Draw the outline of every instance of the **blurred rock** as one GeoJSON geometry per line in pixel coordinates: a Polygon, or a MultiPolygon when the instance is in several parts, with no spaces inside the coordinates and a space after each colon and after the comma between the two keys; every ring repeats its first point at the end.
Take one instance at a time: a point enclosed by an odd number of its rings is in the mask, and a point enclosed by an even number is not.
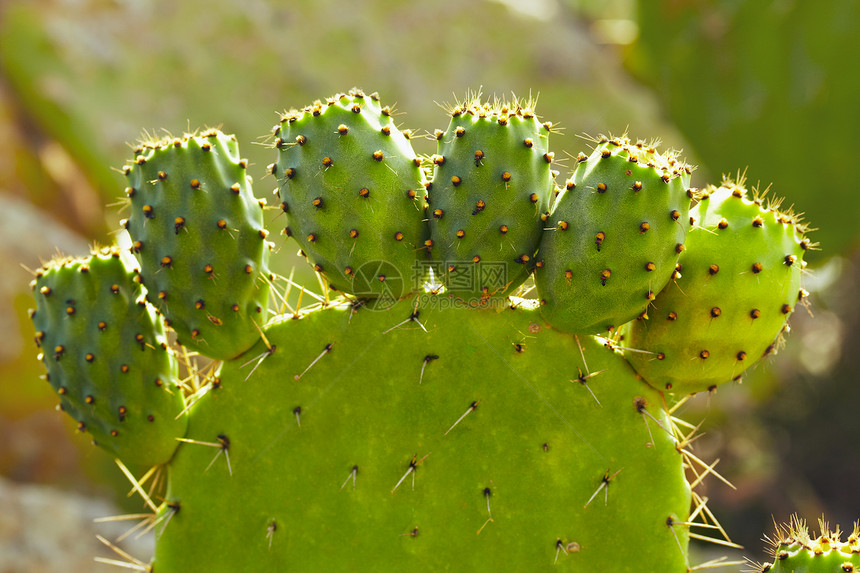
{"type": "MultiPolygon", "coordinates": [[[[60,571],[67,573],[82,573],[115,571],[116,567],[94,562],[95,554],[110,559],[121,559],[96,539],[96,534],[114,540],[135,522],[93,523],[95,518],[113,515],[119,511],[106,500],[86,497],[42,486],[23,485],[0,478],[0,541],[0,573],[54,573],[60,571]]],[[[151,536],[137,539],[132,536],[122,543],[123,550],[147,563],[151,558],[153,541],[151,536]]]]}

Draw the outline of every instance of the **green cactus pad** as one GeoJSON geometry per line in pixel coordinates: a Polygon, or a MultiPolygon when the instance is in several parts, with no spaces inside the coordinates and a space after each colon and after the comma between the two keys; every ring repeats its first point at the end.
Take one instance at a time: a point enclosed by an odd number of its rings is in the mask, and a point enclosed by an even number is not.
{"type": "Polygon", "coordinates": [[[644,312],[654,297],[670,280],[690,226],[688,216],[692,194],[688,188],[690,168],[676,159],[673,153],[660,154],[652,147],[642,143],[632,144],[625,138],[608,140],[603,138],[590,156],[580,155],[577,167],[556,201],[540,244],[540,260],[535,277],[544,317],[556,328],[571,333],[599,333],[613,330],[644,312]]]}
{"type": "Polygon", "coordinates": [[[691,496],[660,394],[641,382],[620,355],[590,337],[575,338],[545,327],[536,311],[446,309],[449,299],[424,297],[419,303],[407,299],[385,312],[330,307],[273,325],[265,332],[270,348],[260,344],[243,359],[223,364],[218,389],[211,390],[192,407],[189,434],[172,463],[168,491],[160,516],[154,571],[224,570],[369,571],[635,571],[646,562],[650,571],[686,572],[687,529],[679,523],[688,516],[691,496]]]}
{"type": "Polygon", "coordinates": [[[802,257],[810,242],[803,235],[804,227],[792,214],[779,212],[775,204],[766,207],[757,193],[750,200],[742,183],[726,179],[720,188],[709,187],[690,215],[697,223],[688,236],[686,249],[679,260],[680,276],[659,293],[646,317],[632,323],[625,329],[625,345],[643,352],[631,353],[628,358],[636,370],[653,386],[679,393],[691,393],[705,390],[737,378],[760,358],[775,351],[777,340],[794,308],[806,295],[801,289],[802,257]]]}
{"type": "Polygon", "coordinates": [[[364,297],[383,298],[393,302],[411,292],[414,285],[421,285],[421,277],[413,278],[417,261],[426,259],[425,180],[421,165],[408,139],[408,132],[402,132],[394,125],[389,108],[380,107],[378,96],[353,90],[348,94],[340,94],[302,109],[285,113],[275,131],[278,160],[269,169],[278,179],[278,191],[288,222],[284,232],[296,240],[315,268],[334,289],[364,297]]]}
{"type": "Polygon", "coordinates": [[[177,445],[174,437],[184,433],[187,422],[182,391],[177,386],[177,365],[168,348],[160,319],[145,301],[129,256],[115,250],[101,252],[85,259],[57,259],[40,269],[33,284],[37,307],[32,316],[48,380],[60,397],[60,408],[78,422],[78,430],[90,433],[95,444],[129,463],[155,465],[169,461],[177,445]]]}
{"type": "Polygon", "coordinates": [[[758,573],[842,573],[860,571],[860,524],[855,522],[853,530],[845,542],[841,540],[842,533],[838,527],[832,532],[825,522],[820,522],[820,535],[815,538],[811,537],[806,523],[793,515],[790,524],[777,527],[776,537],[770,541],[774,562],[757,565],[754,571],[758,573]]]}
{"type": "Polygon", "coordinates": [[[254,198],[250,179],[246,174],[247,162],[240,158],[237,141],[215,129],[201,134],[146,142],[135,151],[136,159],[125,168],[129,186],[126,191],[131,201],[131,215],[123,224],[133,240],[132,250],[141,264],[141,276],[148,291],[148,300],[161,311],[183,345],[215,358],[232,358],[247,350],[260,337],[256,326],[265,322],[268,291],[268,245],[262,217],[263,203],[254,198]]]}
{"type": "Polygon", "coordinates": [[[451,122],[445,132],[437,131],[437,154],[433,156],[435,171],[428,199],[434,269],[451,294],[465,297],[487,297],[497,294],[509,294],[526,279],[533,266],[544,223],[540,217],[547,209],[554,185],[551,167],[553,156],[547,145],[552,124],[539,122],[533,111],[533,102],[499,102],[483,104],[475,97],[451,108],[451,122]]]}

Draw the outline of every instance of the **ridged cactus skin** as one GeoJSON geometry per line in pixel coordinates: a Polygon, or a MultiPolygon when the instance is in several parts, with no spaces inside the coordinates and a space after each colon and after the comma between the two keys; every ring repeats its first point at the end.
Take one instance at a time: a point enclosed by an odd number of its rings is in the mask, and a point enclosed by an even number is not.
{"type": "Polygon", "coordinates": [[[630,571],[689,572],[688,540],[721,532],[717,543],[731,543],[695,489],[715,468],[690,452],[697,428],[675,417],[685,399],[668,394],[700,391],[739,373],[721,355],[741,343],[751,359],[768,349],[798,299],[803,250],[811,247],[796,219],[747,199],[740,183],[693,192],[688,167],[675,157],[623,139],[596,141],[551,208],[555,177],[547,138],[552,126],[538,121],[530,104],[483,104],[472,96],[451,110],[451,127],[439,135],[436,156],[420,159],[377,96],[354,90],[284,114],[272,135],[275,160],[270,166],[286,221],[284,234],[296,241],[316,270],[325,291],[316,297],[268,271],[266,228],[235,138],[216,130],[143,143],[127,167],[131,253],[114,249],[85,260],[57,260],[35,274],[36,340],[62,407],[92,433],[96,443],[121,460],[157,466],[140,480],[167,475],[161,486],[141,483],[126,469],[150,512],[136,528],[155,530],[156,546],[153,563],[126,562],[131,569],[171,573],[194,571],[630,571]],[[483,263],[506,266],[502,283],[460,283],[459,261],[476,271],[483,263]],[[710,349],[713,360],[685,357],[686,347],[710,349]],[[735,317],[759,308],[755,329],[735,317]]]}
{"type": "Polygon", "coordinates": [[[104,448],[112,455],[136,464],[155,465],[168,461],[177,445],[175,437],[184,433],[186,428],[183,394],[177,386],[177,363],[167,345],[167,340],[160,319],[144,299],[143,290],[137,281],[138,273],[129,254],[114,250],[103,250],[85,259],[56,259],[39,270],[33,285],[37,308],[32,317],[48,380],[60,398],[60,407],[77,422],[79,431],[88,433],[96,444],[104,448]]]}
{"type": "Polygon", "coordinates": [[[273,353],[261,342],[248,355],[265,357],[251,375],[246,359],[223,364],[219,386],[192,407],[189,439],[213,443],[218,436],[229,438],[229,464],[221,458],[207,469],[219,450],[183,442],[171,467],[167,502],[179,508],[159,538],[154,568],[159,571],[244,569],[251,562],[258,571],[390,571],[410,569],[424,571],[626,571],[646,562],[653,571],[685,572],[686,562],[675,535],[686,545],[686,528],[676,525],[674,536],[666,520],[685,521],[690,509],[690,493],[660,395],[637,377],[622,356],[591,337],[581,337],[582,353],[573,337],[544,327],[537,310],[422,310],[419,320],[389,330],[413,314],[415,301],[408,298],[385,312],[330,307],[272,325],[265,333],[273,353]],[[585,388],[577,379],[588,372],[596,373],[585,388]],[[641,413],[645,407],[662,426],[641,413]],[[212,526],[229,518],[230,527],[212,526]],[[296,380],[318,356],[320,360],[296,380]]]}
{"type": "Polygon", "coordinates": [[[434,174],[428,200],[428,219],[431,231],[432,257],[437,275],[450,293],[468,299],[511,294],[528,276],[531,271],[544,224],[541,218],[548,208],[554,185],[552,167],[553,155],[547,146],[552,123],[541,123],[535,116],[531,102],[507,102],[483,103],[475,96],[452,108],[448,130],[437,132],[437,153],[433,156],[434,174]]]}
{"type": "Polygon", "coordinates": [[[377,95],[354,90],[348,94],[339,94],[305,108],[285,113],[275,131],[278,160],[269,167],[278,180],[278,193],[288,222],[283,232],[297,241],[313,266],[335,290],[366,297],[387,299],[392,303],[412,290],[416,261],[426,259],[425,174],[406,134],[396,127],[389,107],[382,107],[377,95]]]}
{"type": "Polygon", "coordinates": [[[577,166],[553,206],[540,247],[540,263],[535,275],[544,317],[556,327],[567,332],[593,334],[610,332],[646,311],[656,295],[670,280],[690,226],[688,217],[692,196],[689,186],[690,168],[671,153],[661,154],[652,146],[641,143],[632,143],[625,138],[602,138],[590,156],[580,155],[577,166]]]}
{"type": "Polygon", "coordinates": [[[820,532],[818,536],[813,538],[805,522],[795,516],[788,525],[778,526],[775,537],[771,540],[773,559],[772,563],[759,564],[749,571],[754,573],[842,573],[860,571],[860,524],[855,522],[853,530],[844,542],[841,538],[842,534],[838,526],[832,532],[825,522],[819,522],[820,532]]]}
{"type": "Polygon", "coordinates": [[[631,364],[653,385],[678,393],[692,393],[706,390],[737,378],[760,358],[774,352],[780,335],[789,317],[805,295],[801,288],[802,257],[811,244],[803,235],[804,227],[790,214],[782,213],[774,206],[767,207],[758,195],[751,198],[742,183],[727,179],[719,188],[709,187],[690,215],[697,224],[688,236],[687,249],[680,258],[680,276],[659,293],[646,317],[625,327],[625,346],[644,351],[630,355],[631,364]]]}
{"type": "Polygon", "coordinates": [[[129,185],[126,190],[131,203],[131,214],[124,224],[133,242],[132,250],[140,262],[142,279],[148,290],[148,300],[161,311],[177,334],[181,344],[215,358],[231,358],[247,350],[259,338],[258,325],[265,323],[269,288],[267,260],[269,248],[262,216],[263,204],[254,197],[247,171],[247,161],[241,158],[236,139],[213,129],[200,134],[144,142],[136,151],[136,158],[124,168],[129,185]]]}

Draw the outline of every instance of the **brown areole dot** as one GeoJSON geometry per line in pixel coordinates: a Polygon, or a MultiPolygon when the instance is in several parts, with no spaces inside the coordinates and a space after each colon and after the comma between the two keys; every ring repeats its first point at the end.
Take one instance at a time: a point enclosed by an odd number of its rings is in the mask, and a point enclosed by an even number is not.
{"type": "Polygon", "coordinates": [[[610,278],[611,274],[611,270],[609,269],[605,269],[600,272],[599,276],[601,281],[602,286],[605,286],[607,280],[610,278]]]}

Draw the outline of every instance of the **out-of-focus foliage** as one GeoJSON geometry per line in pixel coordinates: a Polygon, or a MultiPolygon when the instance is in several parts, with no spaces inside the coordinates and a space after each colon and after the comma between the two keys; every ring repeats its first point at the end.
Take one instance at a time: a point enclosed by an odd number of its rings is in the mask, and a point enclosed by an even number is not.
{"type": "Polygon", "coordinates": [[[860,129],[860,114],[855,112],[860,93],[860,76],[853,70],[860,59],[860,4],[854,0],[815,2],[797,0],[664,0],[639,2],[639,39],[629,50],[628,64],[642,80],[651,85],[664,102],[667,113],[689,140],[706,167],[717,172],[733,172],[748,165],[748,180],[773,185],[774,194],[788,197],[820,231],[813,235],[827,255],[858,245],[860,202],[856,197],[855,146],[851,143],[860,129]]]}

